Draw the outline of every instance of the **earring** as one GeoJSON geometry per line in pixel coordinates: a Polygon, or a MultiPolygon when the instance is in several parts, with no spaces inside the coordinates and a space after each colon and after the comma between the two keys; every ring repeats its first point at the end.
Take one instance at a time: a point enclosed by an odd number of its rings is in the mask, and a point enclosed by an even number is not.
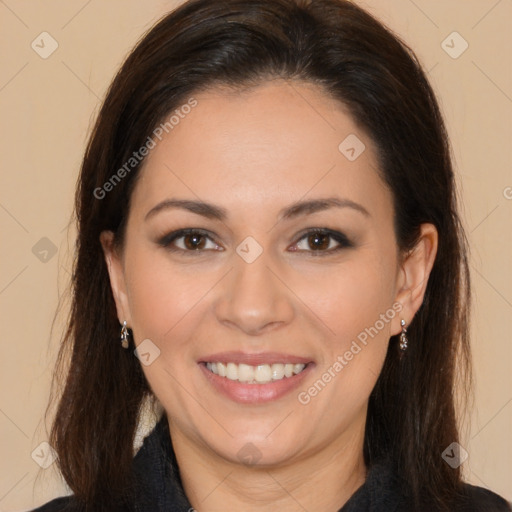
{"type": "Polygon", "coordinates": [[[400,334],[400,342],[399,347],[400,345],[400,350],[403,351],[407,350],[408,342],[407,334],[407,329],[405,328],[406,322],[402,318],[401,322],[402,330],[400,334]]]}
{"type": "Polygon", "coordinates": [[[124,321],[122,326],[121,329],[121,344],[124,349],[128,349],[129,345],[129,334],[126,321],[124,321]]]}

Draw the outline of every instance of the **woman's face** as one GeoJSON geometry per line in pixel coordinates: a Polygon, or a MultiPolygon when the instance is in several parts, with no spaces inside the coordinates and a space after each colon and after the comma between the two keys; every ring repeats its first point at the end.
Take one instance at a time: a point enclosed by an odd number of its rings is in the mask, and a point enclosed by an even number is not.
{"type": "Polygon", "coordinates": [[[189,440],[202,452],[237,463],[285,464],[351,441],[362,442],[368,397],[381,370],[390,336],[400,332],[400,318],[410,321],[414,313],[408,306],[407,278],[399,259],[394,231],[391,193],[378,176],[376,153],[371,141],[339,104],[311,85],[275,81],[246,92],[232,93],[218,89],[193,95],[197,103],[162,137],[150,151],[132,197],[124,247],[119,258],[107,248],[108,234],[103,235],[120,322],[126,319],[134,334],[147,380],[167,412],[172,436],[189,440]],[[183,228],[193,233],[172,235],[183,228]]]}

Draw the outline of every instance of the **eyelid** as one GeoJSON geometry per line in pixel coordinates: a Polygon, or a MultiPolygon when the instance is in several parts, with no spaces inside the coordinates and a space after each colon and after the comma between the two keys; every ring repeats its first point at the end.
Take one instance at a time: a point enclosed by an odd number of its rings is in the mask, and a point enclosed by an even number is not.
{"type": "Polygon", "coordinates": [[[191,234],[198,234],[207,238],[213,242],[218,246],[220,245],[215,239],[209,231],[199,228],[183,228],[171,232],[165,235],[158,240],[158,244],[167,249],[173,251],[178,251],[184,253],[188,253],[197,254],[205,251],[203,250],[196,250],[198,251],[190,250],[185,250],[171,245],[175,240],[191,234]]]}
{"type": "Polygon", "coordinates": [[[307,252],[311,253],[315,255],[326,255],[331,254],[335,252],[340,249],[349,248],[354,247],[354,245],[348,237],[343,233],[339,231],[327,228],[321,227],[313,227],[305,230],[300,234],[296,241],[293,245],[297,244],[306,237],[311,234],[317,234],[327,235],[338,243],[338,247],[331,249],[327,250],[323,250],[314,251],[312,250],[306,251],[303,250],[295,252],[307,252]]]}
{"type": "MultiPolygon", "coordinates": [[[[338,246],[334,248],[326,250],[296,250],[291,252],[309,253],[315,256],[319,256],[331,254],[341,249],[353,247],[355,246],[344,233],[324,227],[311,227],[301,232],[292,246],[296,245],[310,234],[317,234],[326,235],[337,242],[338,246]]],[[[178,239],[191,234],[198,234],[207,238],[216,245],[222,247],[215,239],[211,232],[200,228],[183,228],[171,232],[162,237],[158,240],[158,244],[170,251],[185,253],[189,255],[197,255],[213,249],[188,250],[172,246],[172,242],[178,239]]]]}

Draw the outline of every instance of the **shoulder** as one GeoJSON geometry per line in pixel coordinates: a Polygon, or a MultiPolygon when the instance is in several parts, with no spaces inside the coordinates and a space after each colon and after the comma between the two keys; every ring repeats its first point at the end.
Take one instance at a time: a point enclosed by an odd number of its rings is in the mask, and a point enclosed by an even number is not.
{"type": "Polygon", "coordinates": [[[477,486],[466,483],[463,486],[463,495],[460,501],[460,505],[457,509],[457,512],[512,512],[512,505],[502,497],[490,490],[477,486]]]}
{"type": "MultiPolygon", "coordinates": [[[[387,510],[395,512],[429,512],[440,511],[439,504],[432,501],[433,497],[424,496],[419,508],[415,506],[407,483],[388,459],[373,464],[368,474],[367,481],[339,512],[354,512],[362,510],[381,511],[387,510]]],[[[456,497],[454,496],[450,508],[450,512],[512,512],[512,505],[502,497],[490,490],[461,481],[456,497]]]]}
{"type": "Polygon", "coordinates": [[[79,508],[73,496],[66,496],[57,498],[33,510],[32,512],[72,512],[79,511],[79,508]]]}
{"type": "MultiPolygon", "coordinates": [[[[70,495],[68,496],[60,497],[56,498],[37,508],[29,512],[83,512],[86,510],[85,506],[76,500],[75,496],[70,495]]],[[[123,504],[119,504],[113,508],[111,507],[106,507],[99,504],[93,508],[95,512],[125,512],[130,511],[133,509],[123,504]]]]}

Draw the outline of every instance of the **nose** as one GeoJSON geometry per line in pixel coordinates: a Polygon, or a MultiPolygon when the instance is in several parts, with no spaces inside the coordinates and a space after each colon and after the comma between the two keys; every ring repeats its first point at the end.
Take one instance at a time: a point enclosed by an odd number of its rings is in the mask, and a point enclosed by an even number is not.
{"type": "Polygon", "coordinates": [[[264,252],[252,263],[248,263],[235,253],[233,263],[234,267],[222,281],[215,309],[218,321],[231,328],[236,328],[249,335],[255,336],[286,325],[292,321],[295,313],[292,300],[293,294],[285,285],[279,275],[279,271],[264,252]]]}

